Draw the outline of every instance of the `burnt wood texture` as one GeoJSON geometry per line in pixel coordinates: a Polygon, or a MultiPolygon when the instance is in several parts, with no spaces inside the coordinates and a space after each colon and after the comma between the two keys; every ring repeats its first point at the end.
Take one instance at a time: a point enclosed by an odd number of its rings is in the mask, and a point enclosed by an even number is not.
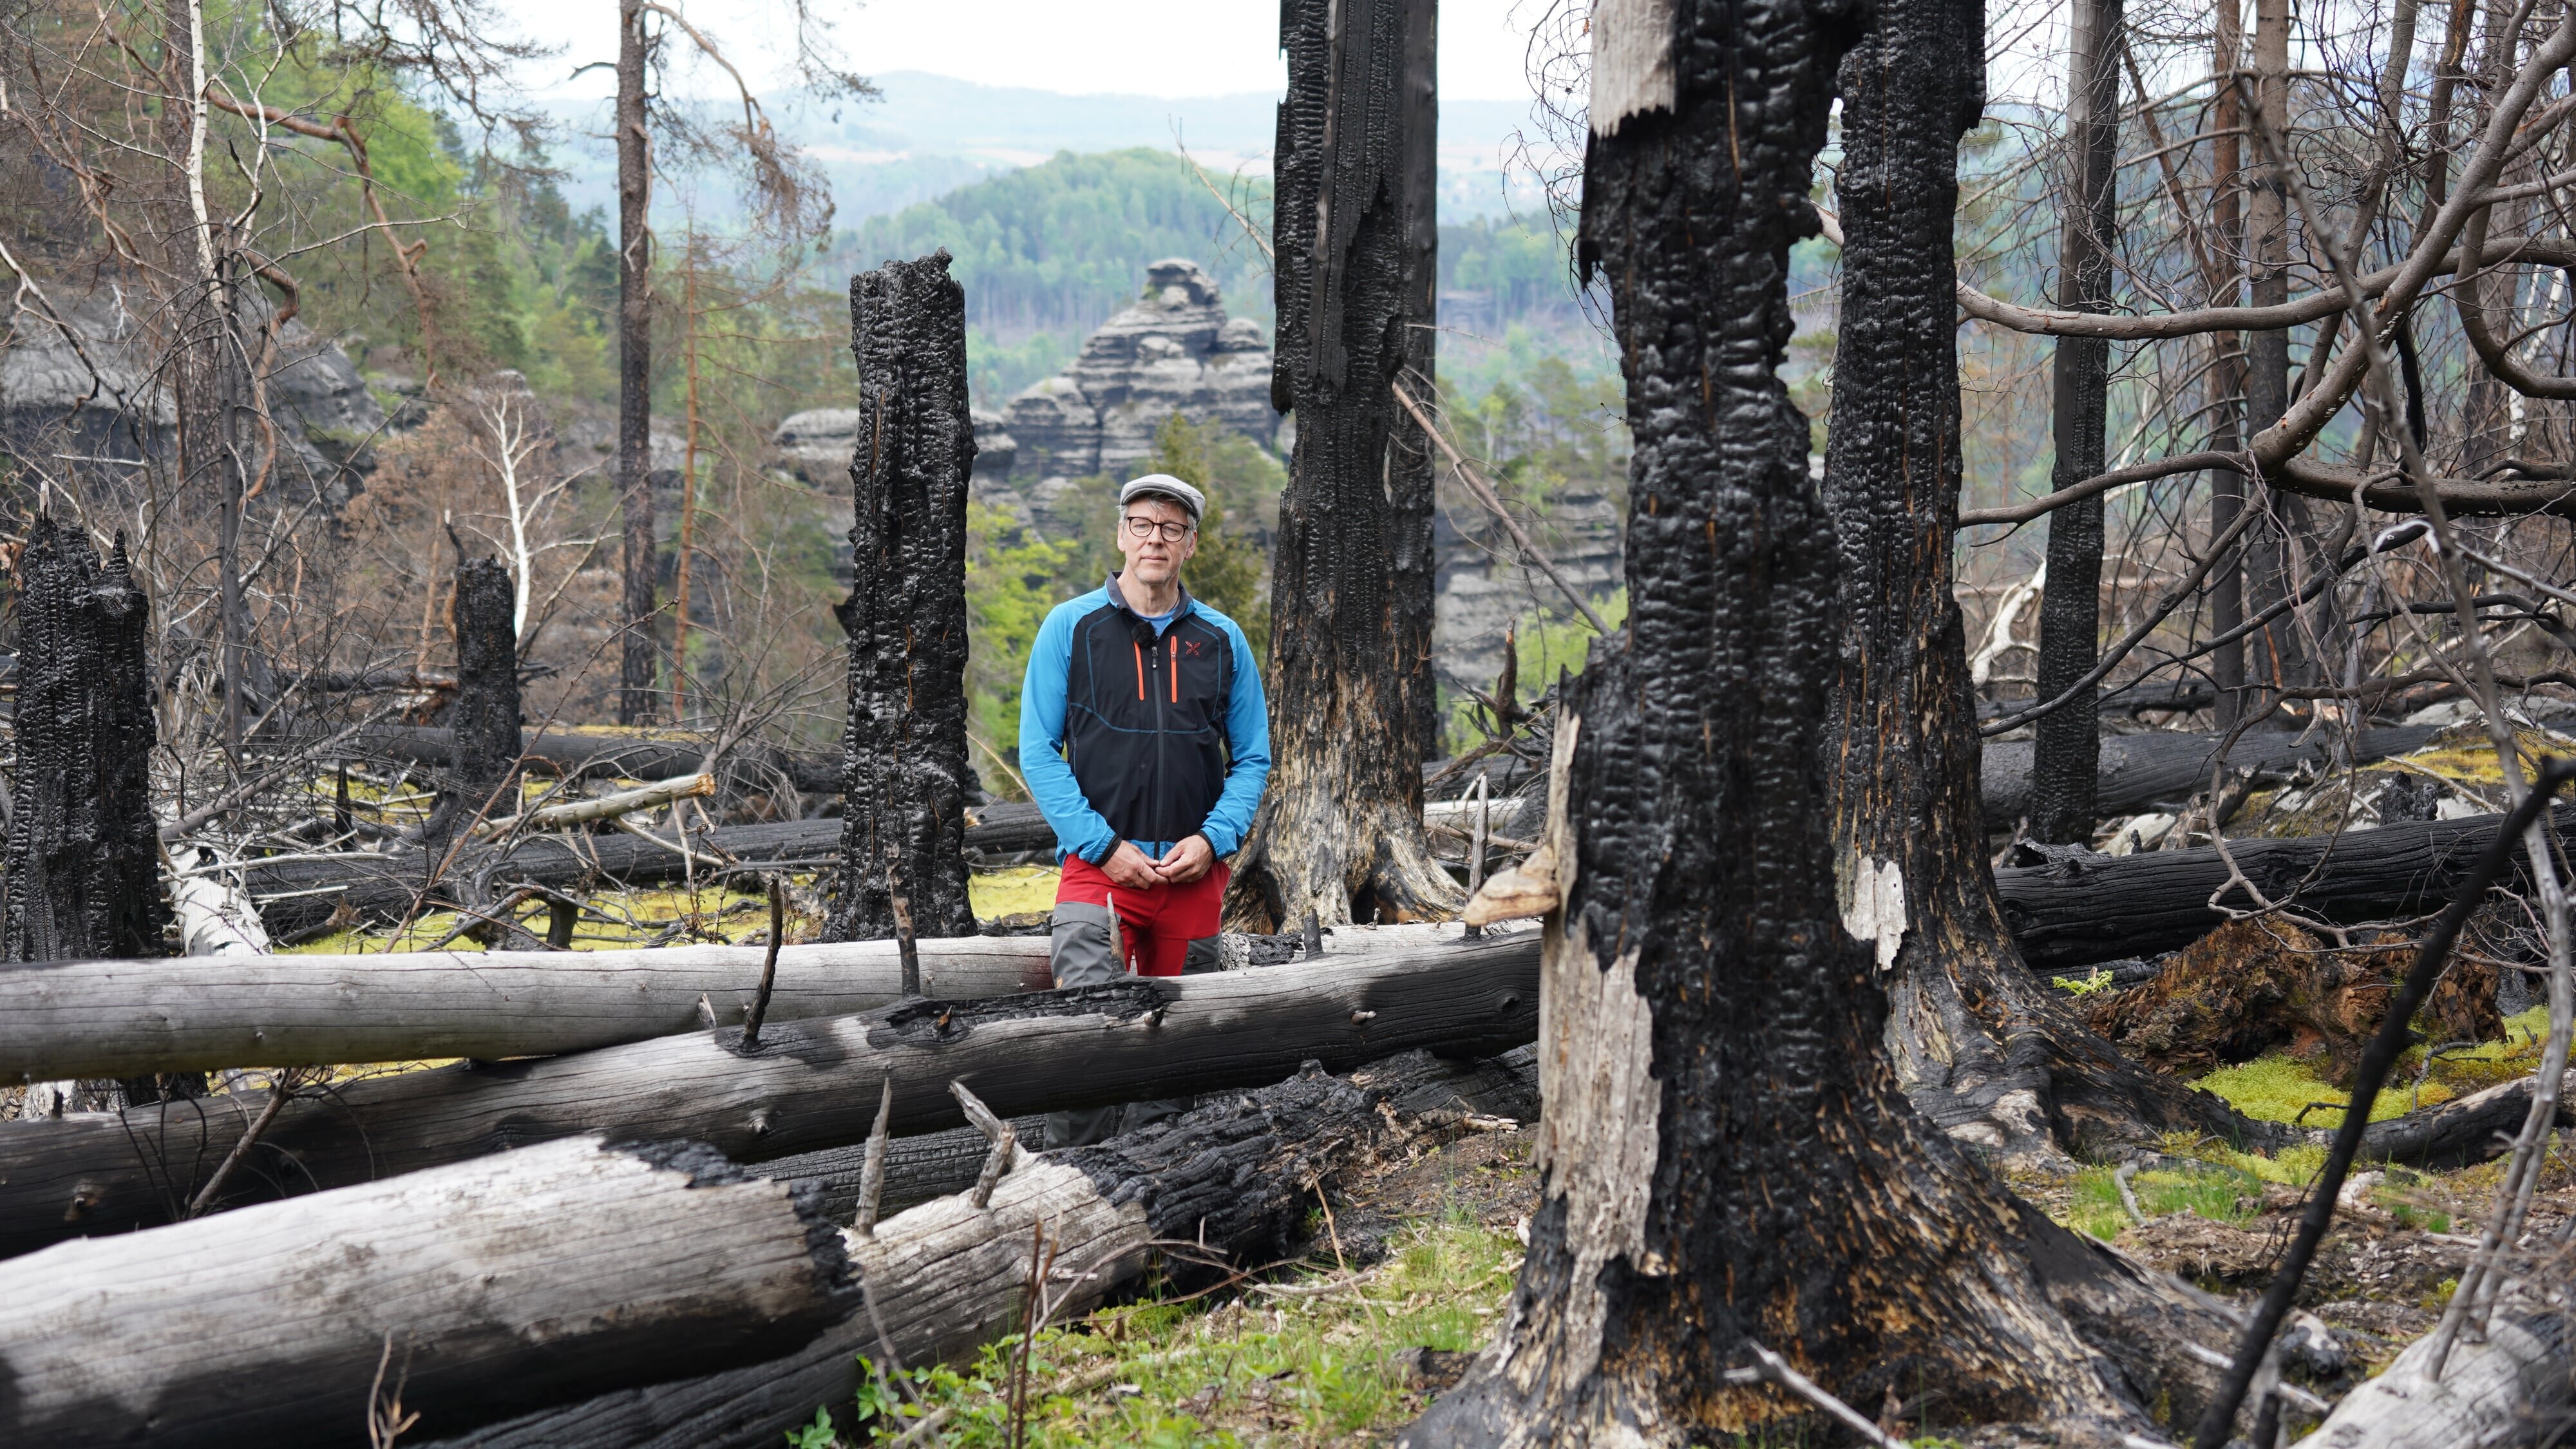
{"type": "Polygon", "coordinates": [[[1441,918],[1458,903],[1457,888],[1431,858],[1420,824],[1421,772],[1434,712],[1430,666],[1433,491],[1429,441],[1393,400],[1394,385],[1429,403],[1436,246],[1429,185],[1435,109],[1430,85],[1434,0],[1286,0],[1280,21],[1290,80],[1278,113],[1275,216],[1277,339],[1271,399],[1296,417],[1296,441],[1276,546],[1270,683],[1273,769],[1266,794],[1235,863],[1228,918],[1253,931],[1289,930],[1311,913],[1321,922],[1441,918]]]}
{"type": "Polygon", "coordinates": [[[457,644],[457,686],[450,715],[451,759],[427,837],[447,841],[478,819],[505,818],[518,812],[509,787],[516,777],[521,739],[513,584],[507,569],[495,558],[462,561],[456,574],[451,623],[457,644]]]}
{"type": "MultiPolygon", "coordinates": [[[[1418,1046],[1484,1056],[1528,1042],[1536,1030],[1536,939],[1523,934],[1191,978],[1149,979],[972,1002],[920,1001],[879,1013],[765,1024],[757,1051],[742,1052],[738,1025],[544,1059],[484,1063],[343,1083],[286,1104],[225,1184],[218,1207],[367,1181],[593,1130],[621,1140],[688,1136],[747,1162],[863,1142],[885,1080],[894,1081],[893,1131],[920,1134],[964,1121],[947,1085],[960,1079],[1004,1115],[1074,1109],[1276,1083],[1310,1058],[1338,1071],[1418,1046]]],[[[265,1093],[241,1092],[199,1101],[0,1125],[0,1256],[171,1220],[264,1109],[265,1093]]]]}
{"type": "MultiPolygon", "coordinates": [[[[1727,1382],[1757,1340],[1848,1402],[1872,1405],[1937,1380],[1953,1422],[2039,1420],[2074,1436],[2148,1427],[2139,1405],[2192,1399],[2112,1369],[2049,1292],[2088,1273],[2052,1274],[2049,1258],[2098,1269],[2101,1255],[2032,1215],[1906,1101],[1881,1040],[1887,1011],[1871,946],[1845,930],[1835,893],[1834,795],[1825,750],[1841,629],[1835,525],[1808,471],[1809,428],[1778,375],[1790,334],[1789,249],[1818,226],[1806,199],[1844,51],[1859,46],[1882,74],[1961,67],[1979,43],[1952,5],[1890,0],[1865,10],[1823,0],[1676,0],[1597,6],[1579,264],[1610,285],[1634,445],[1625,560],[1631,607],[1624,649],[1595,656],[1566,701],[1545,847],[1557,898],[1543,956],[1541,1195],[1502,1340],[1398,1442],[1411,1445],[1685,1445],[1728,1437],[1783,1438],[1770,1423],[1809,1412],[1781,1390],[1727,1382]]],[[[1888,123],[1957,135],[1957,110],[1925,107],[1888,123]]],[[[2114,1282],[2098,1291],[2158,1312],[2152,1286],[2114,1282]]]]}
{"type": "MultiPolygon", "coordinates": [[[[430,1447],[445,1449],[770,1449],[823,1405],[833,1410],[845,1441],[860,1439],[847,1411],[863,1380],[859,1355],[888,1367],[962,1358],[1015,1324],[1026,1289],[1030,1240],[1041,1224],[1066,1273],[1060,1323],[1158,1260],[1148,1240],[1191,1243],[1188,1253],[1161,1260],[1179,1277],[1208,1278],[1207,1263],[1230,1261],[1254,1270],[1298,1253],[1317,1198],[1352,1168],[1453,1131],[1463,1108],[1491,1112],[1528,1091],[1526,1054],[1485,1062],[1447,1061],[1415,1053],[1371,1064],[1344,1080],[1310,1070],[1261,1091],[1225,1095],[1167,1124],[1158,1124],[1095,1147],[1022,1158],[981,1209],[963,1195],[928,1201],[883,1222],[851,1245],[873,1303],[792,1356],[767,1364],[659,1386],[625,1389],[430,1447]]],[[[964,1177],[970,1182],[983,1156],[981,1136],[960,1145],[964,1177]]]]}
{"type": "MultiPolygon", "coordinates": [[[[1841,65],[1845,152],[1836,187],[1844,238],[1836,400],[1822,487],[1840,541],[1842,633],[1830,724],[1839,886],[1846,921],[1876,939],[1878,980],[1889,996],[1888,1044],[1913,1104],[1955,1136],[2017,1155],[2175,1129],[2232,1133],[2235,1118],[2221,1099],[2140,1070],[2093,1034],[2022,965],[1995,897],[1979,804],[1980,752],[1962,619],[1952,592],[1961,455],[1952,223],[1957,193],[1957,141],[1980,117],[1984,76],[1977,0],[1928,1],[1891,14],[1888,23],[1919,22],[1930,28],[1903,41],[1904,65],[1876,41],[1854,50],[1841,65]]],[[[2211,741],[2178,735],[2182,755],[2206,757],[2211,741]]],[[[2189,792],[2194,766],[2160,772],[2189,792]]]]}
{"type": "Polygon", "coordinates": [[[824,935],[831,940],[882,938],[895,932],[894,893],[906,896],[913,931],[931,937],[973,933],[963,849],[967,738],[965,561],[967,489],[975,454],[966,375],[963,288],[949,276],[945,249],[918,260],[891,263],[851,279],[852,350],[857,363],[861,428],[850,470],[854,499],[852,591],[836,612],[848,640],[848,715],[844,739],[843,834],[824,935]]]}
{"type": "MultiPolygon", "coordinates": [[[[2059,508],[2048,516],[2046,568],[2040,611],[2036,693],[2045,702],[2074,691],[2070,702],[2036,722],[2031,829],[2035,838],[2052,843],[2087,843],[2093,830],[2099,752],[2098,685],[2079,685],[2100,660],[2099,590],[2104,546],[2104,502],[2099,494],[2059,508]]],[[[2074,0],[2069,31],[2066,184],[2072,195],[2063,212],[2060,251],[2060,302],[2068,311],[2101,312],[2111,305],[2117,219],[2116,200],[2122,0],[2074,0]]],[[[2069,488],[2104,471],[2110,346],[2106,338],[2059,337],[2052,352],[2054,488],[2069,488]]]]}
{"type": "Polygon", "coordinates": [[[146,597],[132,583],[121,536],[103,562],[83,533],[39,516],[19,562],[19,652],[14,799],[7,839],[6,912],[0,951],[10,961],[165,956],[164,931],[172,918],[160,884],[159,849],[149,796],[148,762],[158,736],[148,694],[146,597]]]}

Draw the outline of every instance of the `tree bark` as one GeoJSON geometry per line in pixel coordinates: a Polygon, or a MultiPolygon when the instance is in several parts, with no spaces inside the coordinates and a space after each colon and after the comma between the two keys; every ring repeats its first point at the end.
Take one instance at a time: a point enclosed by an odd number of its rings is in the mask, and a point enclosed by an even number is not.
{"type": "MultiPolygon", "coordinates": [[[[1430,364],[1431,220],[1418,214],[1431,139],[1428,61],[1432,0],[1289,0],[1280,31],[1291,78],[1279,113],[1276,223],[1278,330],[1272,405],[1297,416],[1292,478],[1282,500],[1274,579],[1271,718],[1274,767],[1266,794],[1234,867],[1228,917],[1254,931],[1292,928],[1311,914],[1322,923],[1443,918],[1459,904],[1457,889],[1431,857],[1419,820],[1428,674],[1430,470],[1427,441],[1393,401],[1391,383],[1430,364]]],[[[1423,377],[1406,384],[1427,396],[1423,377]]]]}
{"type": "Polygon", "coordinates": [[[615,111],[619,209],[618,406],[617,480],[622,522],[620,557],[622,584],[618,723],[632,726],[654,716],[655,635],[658,553],[651,486],[651,270],[653,251],[649,222],[651,171],[645,94],[648,44],[643,0],[620,0],[620,33],[615,111]]]}
{"type": "MultiPolygon", "coordinates": [[[[2209,905],[2212,895],[2241,912],[2260,908],[2241,886],[2230,887],[2229,863],[2214,846],[2113,857],[2071,852],[2040,864],[2007,864],[1995,872],[2006,918],[2029,966],[2041,972],[2063,971],[2104,961],[2152,956],[2188,945],[2229,918],[2209,905]]],[[[2226,849],[2245,878],[2272,903],[2290,902],[2301,915],[2348,925],[2398,920],[2435,911],[2450,898],[2497,827],[2498,816],[2445,821],[2400,822],[2338,836],[2233,841],[2226,849]]],[[[2576,846],[2576,810],[2554,810],[2552,823],[2562,839],[2576,846]]]]}
{"type": "Polygon", "coordinates": [[[894,895],[906,896],[912,929],[924,936],[967,935],[975,931],[963,852],[967,738],[965,559],[967,490],[975,454],[966,377],[963,289],[948,274],[949,254],[943,249],[914,262],[894,262],[851,279],[852,348],[857,361],[859,410],[868,421],[851,465],[854,501],[852,592],[835,611],[849,641],[841,858],[824,935],[833,941],[886,937],[895,931],[894,895]]]}
{"type": "MultiPolygon", "coordinates": [[[[2064,1236],[2023,1219],[1999,1187],[1906,1104],[1880,1040],[1885,1013],[1868,946],[1845,931],[1836,907],[1825,731],[1840,622],[1833,528],[1805,467],[1808,428],[1776,373],[1792,326],[1786,288],[1790,244],[1815,229],[1805,197],[1845,37],[1846,13],[1780,1],[1598,9],[1579,264],[1610,281],[1635,442],[1625,568],[1632,606],[1627,648],[1589,664],[1559,722],[1547,841],[1560,905],[1544,933],[1542,1192],[1518,1286],[1494,1349],[1399,1442],[1411,1445],[1676,1445],[1749,1432],[1794,1410],[1780,1390],[1728,1386],[1722,1374],[1757,1339],[1848,1401],[1875,1406],[1895,1386],[1938,1379],[1952,1420],[2051,1419],[2063,1430],[2134,1422],[2031,1268],[2031,1250],[2064,1236]]],[[[1960,39],[1914,48],[1956,21],[1951,5],[1918,19],[1882,3],[1856,66],[1890,72],[1960,65],[1960,39]]],[[[1902,119],[1955,135],[1955,109],[1902,119]]]]}
{"type": "MultiPolygon", "coordinates": [[[[217,1207],[354,1183],[589,1131],[625,1138],[692,1137],[747,1162],[864,1141],[884,1082],[894,1082],[893,1131],[917,1134],[963,1121],[947,1084],[962,1079],[1001,1114],[1066,1110],[1274,1083],[1311,1058],[1339,1070],[1418,1046],[1487,1055],[1529,1041],[1536,1031],[1536,941],[1526,934],[1474,943],[1171,980],[1138,978],[1111,985],[969,1003],[925,1001],[870,1015],[765,1024],[757,1052],[743,1053],[735,1026],[540,1060],[486,1063],[346,1083],[281,1108],[245,1168],[230,1175],[217,1207]]],[[[266,1094],[248,1091],[202,1102],[0,1125],[0,1255],[166,1221],[265,1107],[266,1094]]]]}
{"type": "MultiPolygon", "coordinates": [[[[1841,74],[1845,151],[1837,185],[1844,238],[1834,409],[1822,490],[1841,546],[1841,658],[1830,717],[1838,896],[1846,929],[1876,945],[1876,980],[1888,994],[1887,1045],[1913,1104],[1954,1137],[2022,1157],[2167,1130],[2226,1131],[2233,1119],[2223,1102],[2140,1070],[2091,1033],[2022,966],[1994,894],[1978,802],[1980,764],[1963,622],[1952,592],[1961,449],[1952,240],[1958,138],[1976,123],[1983,104],[1982,14],[1974,0],[1924,0],[1887,13],[1877,39],[1847,56],[1841,74]]],[[[2019,754],[2028,791],[2040,797],[2050,743],[2043,733],[2034,770],[2029,745],[1987,747],[2019,754]]],[[[2181,756],[2205,756],[2214,741],[2174,735],[2181,756]]],[[[2194,764],[2156,773],[2190,794],[2194,764]]],[[[2086,789],[2081,810],[2088,828],[2094,790],[2086,789]]],[[[2096,760],[2076,761],[2092,781],[2096,760]]]]}
{"type": "MultiPolygon", "coordinates": [[[[131,581],[121,534],[103,565],[86,536],[40,515],[32,526],[18,566],[19,663],[12,809],[8,821],[5,884],[0,884],[0,958],[10,962],[166,957],[165,932],[173,920],[160,880],[160,850],[150,797],[149,758],[157,741],[146,659],[147,602],[131,581]]],[[[202,1092],[202,1079],[162,1079],[140,1072],[119,1075],[63,1073],[73,1105],[96,1110],[202,1092]]]]}
{"type": "MultiPolygon", "coordinates": [[[[1301,1244],[1316,1196],[1347,1170],[1410,1144],[1437,1140],[1465,1107],[1488,1111],[1491,1082],[1521,1079],[1507,1064],[1446,1062],[1417,1054],[1371,1064],[1345,1081],[1309,1071],[1273,1087],[1209,1103],[1169,1125],[1093,1147],[1027,1158],[999,1183],[988,1207],[979,1210],[960,1194],[881,1220],[872,1238],[852,1238],[851,1252],[869,1281],[876,1312],[857,1314],[787,1360],[655,1388],[629,1389],[501,1425],[435,1449],[771,1449],[787,1429],[810,1422],[817,1405],[834,1408],[841,1433],[856,1441],[845,1409],[864,1381],[857,1357],[911,1365],[967,1357],[1024,1313],[1030,1239],[1043,1230],[1074,1279],[1055,1321],[1077,1315],[1155,1261],[1151,1240],[1191,1242],[1191,1259],[1226,1257],[1250,1266],[1290,1258],[1301,1244]]],[[[1193,1263],[1167,1260],[1180,1275],[1205,1272],[1193,1263]]]]}
{"type": "MultiPolygon", "coordinates": [[[[2075,0],[2069,28],[2067,130],[2071,190],[2060,245],[2061,299],[2068,311],[2105,312],[2112,302],[2112,255],[2117,237],[2116,185],[2123,0],[2075,0]]],[[[2099,593],[2104,542],[2103,501],[2099,494],[2049,514],[2047,570],[2040,611],[2037,695],[2052,701],[2078,685],[2094,668],[2100,653],[2099,593]]],[[[2030,834],[2051,843],[2089,843],[2096,816],[2094,792],[2099,756],[2098,687],[2086,686],[2068,704],[2036,723],[2030,834]]],[[[2104,471],[2109,345],[2107,339],[2060,337],[2053,352],[2054,487],[2064,490],[2104,471]]]]}
{"type": "Polygon", "coordinates": [[[5,919],[0,954],[15,962],[163,956],[170,915],[160,882],[156,823],[150,810],[148,762],[158,734],[148,695],[146,600],[131,582],[121,534],[104,564],[84,535],[40,515],[19,562],[19,661],[13,807],[8,834],[5,919]]]}
{"type": "MultiPolygon", "coordinates": [[[[2259,307],[2286,303],[2290,284],[2287,193],[2257,145],[2254,181],[2247,193],[2246,238],[2250,304],[2259,307]]],[[[2264,502],[2274,516],[2253,526],[2247,548],[2247,605],[2257,611],[2272,607],[2287,595],[2295,580],[2294,551],[2311,547],[2312,530],[2303,498],[2267,487],[2264,502]]],[[[2285,138],[2289,133],[2287,90],[2290,0],[2255,0],[2256,24],[2251,47],[2252,99],[2263,123],[2285,138]]],[[[2248,432],[2259,433],[2276,423],[2289,406],[2289,331],[2276,329],[2247,335],[2246,403],[2248,432]]],[[[2273,690],[2310,682],[2300,626],[2302,611],[2293,610],[2254,634],[2252,666],[2258,685],[2273,690]]]]}
{"type": "MultiPolygon", "coordinates": [[[[718,740],[713,736],[677,731],[634,731],[609,727],[551,724],[520,731],[517,753],[532,769],[571,778],[626,777],[645,781],[696,773],[718,740]]],[[[776,789],[775,771],[800,793],[831,796],[841,789],[839,756],[740,745],[723,755],[720,765],[728,781],[747,791],[776,789]]],[[[375,725],[355,734],[348,753],[436,766],[448,766],[453,758],[453,731],[426,726],[375,725]]]]}
{"type": "Polygon", "coordinates": [[[535,1405],[771,1357],[801,1345],[858,1307],[852,1264],[811,1194],[747,1176],[709,1149],[684,1143],[613,1149],[590,1137],[98,1243],[69,1243],[0,1267],[0,1382],[0,1440],[70,1449],[114,1445],[222,1446],[349,1442],[387,1398],[421,1417],[415,1434],[455,1433],[535,1405]]]}
{"type": "Polygon", "coordinates": [[[504,819],[518,812],[512,789],[518,763],[521,734],[513,582],[507,569],[497,560],[459,561],[450,619],[458,650],[457,688],[451,711],[452,746],[448,774],[426,838],[443,843],[478,819],[504,819]]]}
{"type": "MultiPolygon", "coordinates": [[[[2232,77],[2242,54],[2241,7],[2222,4],[2215,8],[2213,73],[2220,81],[2214,86],[2211,207],[2213,246],[2226,277],[2223,293],[2213,288],[2209,306],[2232,306],[2239,303],[2235,258],[2243,254],[2240,212],[2242,110],[2232,77]]],[[[2246,381],[2246,359],[2240,334],[2221,331],[2210,336],[2211,451],[2236,452],[2242,445],[2241,421],[2246,381]]],[[[2233,728],[2245,711],[2244,644],[2239,638],[2212,649],[2209,676],[2216,696],[2215,721],[2222,730],[2233,728]]],[[[2221,561],[2210,578],[2210,629],[2213,635],[2229,634],[2243,623],[2243,550],[2234,559],[2221,561]]],[[[2245,476],[2233,469],[2212,472],[2209,539],[2224,537],[2245,506],[2245,476]]]]}
{"type": "MultiPolygon", "coordinates": [[[[761,975],[765,947],[690,945],[637,950],[438,952],[362,955],[223,955],[164,961],[76,960],[11,970],[0,981],[0,1081],[145,1076],[243,1065],[292,1066],[454,1058],[489,1060],[580,1051],[690,1032],[702,1026],[702,996],[725,1025],[738,1026],[761,975]]],[[[899,966],[893,941],[781,948],[767,1021],[775,1022],[873,1011],[900,1001],[899,966]]],[[[1052,989],[1046,937],[975,937],[920,943],[924,992],[935,1000],[968,1000],[1052,989]]]]}
{"type": "MultiPolygon", "coordinates": [[[[2151,732],[2101,739],[2095,790],[2096,811],[2105,819],[2156,809],[2177,809],[2210,789],[2217,750],[2226,735],[2151,732]]],[[[2031,809],[2034,743],[1996,740],[1983,746],[1978,781],[1988,829],[2004,828],[2031,809]]],[[[2304,740],[2278,731],[2240,735],[2225,758],[2230,772],[2248,772],[2259,782],[2281,783],[2303,765],[2324,769],[2342,763],[2332,742],[2304,740]]],[[[2433,726],[2394,726],[2359,730],[2348,762],[2363,763],[2394,757],[2421,747],[2441,731],[2433,726]]],[[[1846,336],[1857,319],[1844,323],[1846,336]]]]}

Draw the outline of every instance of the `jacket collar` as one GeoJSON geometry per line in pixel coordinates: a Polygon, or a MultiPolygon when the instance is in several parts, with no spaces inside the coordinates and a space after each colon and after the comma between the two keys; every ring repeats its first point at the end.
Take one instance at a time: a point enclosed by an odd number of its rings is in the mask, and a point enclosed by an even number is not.
{"type": "MultiPolygon", "coordinates": [[[[1106,576],[1105,591],[1108,601],[1118,608],[1140,619],[1144,617],[1124,598],[1120,583],[1120,573],[1113,571],[1106,576]]],[[[1194,606],[1194,601],[1187,591],[1185,583],[1176,582],[1179,600],[1174,616],[1175,621],[1190,614],[1194,606]]]]}

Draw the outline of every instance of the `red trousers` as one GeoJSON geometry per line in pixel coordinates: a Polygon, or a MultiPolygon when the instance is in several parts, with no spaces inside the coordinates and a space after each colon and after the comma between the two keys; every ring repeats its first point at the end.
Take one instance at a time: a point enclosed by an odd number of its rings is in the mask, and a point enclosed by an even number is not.
{"type": "Polygon", "coordinates": [[[1056,901],[1108,906],[1118,919],[1122,954],[1131,973],[1149,976],[1176,977],[1182,975],[1189,942],[1219,933],[1222,900],[1230,874],[1228,866],[1220,862],[1199,880],[1186,884],[1163,884],[1141,891],[1115,886],[1101,870],[1076,856],[1065,857],[1056,901]]]}

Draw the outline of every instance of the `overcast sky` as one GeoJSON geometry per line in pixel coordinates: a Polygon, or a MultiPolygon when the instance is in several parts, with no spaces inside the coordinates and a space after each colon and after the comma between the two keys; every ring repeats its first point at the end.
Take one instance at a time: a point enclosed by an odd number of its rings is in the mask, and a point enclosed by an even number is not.
{"type": "MultiPolygon", "coordinates": [[[[813,13],[830,17],[841,56],[861,75],[914,69],[990,84],[1077,93],[1115,92],[1177,98],[1281,90],[1285,70],[1277,49],[1278,0],[870,0],[863,5],[814,0],[813,13]]],[[[1440,93],[1461,100],[1518,100],[1530,94],[1522,73],[1526,37],[1553,0],[1439,0],[1440,93]]],[[[617,8],[610,0],[506,7],[527,37],[562,48],[561,57],[530,71],[530,88],[557,96],[613,93],[608,73],[595,71],[567,84],[564,77],[579,64],[615,60],[617,8]]],[[[783,74],[789,0],[675,0],[672,5],[724,47],[757,86],[770,87],[783,74]]],[[[689,89],[703,93],[723,79],[708,73],[694,77],[689,89]]]]}

